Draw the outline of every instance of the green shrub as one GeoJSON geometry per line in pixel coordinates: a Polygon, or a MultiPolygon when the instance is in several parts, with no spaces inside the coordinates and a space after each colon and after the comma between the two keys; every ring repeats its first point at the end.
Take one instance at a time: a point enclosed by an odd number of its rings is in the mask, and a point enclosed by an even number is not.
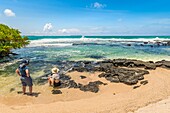
{"type": "Polygon", "coordinates": [[[22,37],[20,34],[21,32],[19,30],[11,28],[6,25],[2,24],[0,24],[0,57],[9,56],[7,55],[11,54],[11,49],[15,49],[23,47],[29,44],[29,42],[28,37],[24,36],[26,37],[22,37]]]}

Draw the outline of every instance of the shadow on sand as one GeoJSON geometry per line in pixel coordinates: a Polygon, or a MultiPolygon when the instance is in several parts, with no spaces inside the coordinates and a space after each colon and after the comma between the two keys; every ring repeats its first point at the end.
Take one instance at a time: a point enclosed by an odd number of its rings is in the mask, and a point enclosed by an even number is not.
{"type": "Polygon", "coordinates": [[[31,96],[38,97],[40,93],[41,94],[40,92],[33,92],[32,94],[28,93],[22,94],[24,93],[21,91],[16,92],[19,94],[28,95],[26,96],[31,96]]]}

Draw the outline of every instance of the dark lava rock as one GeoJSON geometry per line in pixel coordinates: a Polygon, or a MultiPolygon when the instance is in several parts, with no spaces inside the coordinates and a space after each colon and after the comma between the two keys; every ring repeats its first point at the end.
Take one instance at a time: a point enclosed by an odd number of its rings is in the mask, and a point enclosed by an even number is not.
{"type": "Polygon", "coordinates": [[[82,76],[81,74],[80,78],[83,79],[88,78],[86,76],[82,76]]]}
{"type": "MultiPolygon", "coordinates": [[[[136,67],[148,69],[154,69],[152,70],[156,69],[157,66],[159,66],[158,63],[155,63],[151,61],[147,62],[142,61],[138,60],[124,59],[116,59],[110,60],[111,59],[107,60],[106,60],[95,63],[91,62],[83,62],[84,64],[84,66],[81,65],[81,66],[74,67],[73,70],[74,71],[82,72],[85,71],[91,72],[98,71],[103,71],[107,73],[111,73],[111,71],[112,67],[116,67],[120,66],[125,67],[129,67],[133,68],[133,67],[137,68],[136,67]]],[[[166,64],[166,67],[170,66],[166,64]]]]}
{"type": "Polygon", "coordinates": [[[161,66],[162,67],[166,68],[170,68],[170,61],[167,61],[164,60],[156,62],[156,64],[161,66]]]}
{"type": "Polygon", "coordinates": [[[170,46],[170,41],[169,42],[168,40],[167,45],[170,46]]]}
{"type": "Polygon", "coordinates": [[[81,85],[80,90],[84,91],[88,91],[96,93],[99,91],[99,85],[105,84],[104,83],[100,81],[96,81],[94,82],[89,82],[89,84],[87,85],[81,85]]]}
{"type": "Polygon", "coordinates": [[[100,71],[103,71],[108,72],[110,69],[111,67],[112,69],[113,63],[100,63],[100,71]]]}
{"type": "Polygon", "coordinates": [[[149,72],[145,70],[141,70],[137,69],[139,70],[136,69],[136,70],[124,68],[112,68],[110,71],[110,73],[103,73],[99,75],[98,75],[101,79],[101,77],[105,77],[106,79],[107,80],[111,82],[117,82],[115,83],[122,82],[129,85],[135,84],[139,81],[137,80],[140,80],[144,79],[144,76],[142,75],[149,74],[149,72]]]}
{"type": "Polygon", "coordinates": [[[52,92],[51,90],[52,94],[61,94],[63,93],[59,90],[52,90],[52,92]]]}
{"type": "Polygon", "coordinates": [[[113,60],[109,59],[101,61],[98,63],[113,63],[113,60]]]}
{"type": "Polygon", "coordinates": [[[84,85],[86,86],[83,86],[79,89],[82,91],[86,91],[84,92],[88,91],[92,92],[97,93],[99,90],[98,86],[94,85],[96,86],[84,85]]]}
{"type": "Polygon", "coordinates": [[[60,84],[59,88],[66,88],[70,86],[69,83],[69,81],[64,81],[66,82],[61,82],[61,86],[60,84]]]}
{"type": "Polygon", "coordinates": [[[105,77],[105,73],[102,73],[97,76],[100,78],[105,77]]]}
{"type": "Polygon", "coordinates": [[[164,61],[163,64],[165,67],[170,68],[170,61],[164,61]]]}
{"type": "Polygon", "coordinates": [[[123,66],[126,61],[126,59],[113,59],[113,64],[116,66],[123,66]]]}
{"type": "Polygon", "coordinates": [[[149,63],[155,63],[153,61],[149,61],[149,63]]]}
{"type": "Polygon", "coordinates": [[[127,44],[127,46],[131,46],[131,44],[127,44]]]}
{"type": "MultiPolygon", "coordinates": [[[[112,59],[114,60],[109,59],[108,60],[98,61],[99,62],[85,61],[72,61],[60,62],[56,62],[57,66],[61,69],[59,70],[68,70],[71,66],[72,68],[71,72],[72,71],[85,72],[92,72],[99,71],[103,72],[102,74],[98,75],[99,78],[103,77],[107,80],[111,82],[115,82],[116,83],[121,82],[125,84],[132,85],[133,85],[144,79],[144,75],[147,74],[149,74],[149,71],[145,70],[137,69],[135,68],[155,69],[158,67],[170,68],[170,61],[164,61],[166,60],[159,61],[154,63],[153,61],[145,62],[140,60],[126,59],[112,59]],[[130,66],[130,70],[129,68],[130,66]]],[[[60,76],[61,86],[60,84],[59,88],[78,88],[83,91],[88,91],[95,92],[95,93],[99,91],[99,85],[104,84],[102,85],[107,85],[99,81],[95,82],[90,82],[89,84],[85,85],[78,83],[77,83],[68,76],[64,74],[60,74],[61,78],[60,76]]],[[[40,79],[40,76],[39,79],[34,79],[36,83],[41,84],[47,83],[47,79],[45,80],[40,79]]],[[[45,64],[43,64],[42,62],[43,67],[46,64],[50,64],[52,62],[45,62],[45,64]]],[[[141,84],[145,85],[148,81],[143,82],[141,81],[141,84]]],[[[87,77],[84,76],[80,76],[82,80],[83,79],[87,77]]],[[[42,75],[46,77],[49,74],[46,74],[42,75]]],[[[47,68],[44,72],[48,72],[47,68]]],[[[38,62],[37,65],[39,66],[38,62]]]]}
{"type": "Polygon", "coordinates": [[[78,87],[77,83],[73,80],[66,80],[62,82],[61,80],[61,86],[60,84],[59,88],[68,88],[66,87],[71,88],[78,88],[78,87]]]}
{"type": "Polygon", "coordinates": [[[146,62],[139,60],[124,59],[113,59],[112,65],[113,63],[114,66],[118,66],[133,67],[138,67],[145,68],[146,67],[148,69],[155,69],[156,67],[152,61],[152,63],[150,62],[146,62]]]}
{"type": "Polygon", "coordinates": [[[144,42],[144,44],[148,44],[148,42],[144,42]]]}
{"type": "Polygon", "coordinates": [[[73,80],[70,80],[69,83],[69,88],[78,88],[78,87],[77,83],[73,80]]]}
{"type": "Polygon", "coordinates": [[[66,80],[70,80],[71,78],[72,77],[62,74],[60,74],[60,80],[62,81],[66,80]]]}
{"type": "Polygon", "coordinates": [[[118,76],[115,76],[111,77],[106,77],[106,81],[107,80],[111,82],[118,83],[120,82],[118,76]]]}
{"type": "Polygon", "coordinates": [[[120,82],[122,82],[126,84],[131,85],[138,83],[138,78],[136,76],[130,75],[132,76],[124,74],[121,74],[117,77],[119,77],[120,82]]]}
{"type": "Polygon", "coordinates": [[[136,67],[145,67],[145,62],[143,61],[138,60],[134,60],[133,62],[136,67]]]}
{"type": "Polygon", "coordinates": [[[141,85],[136,85],[138,86],[134,86],[133,89],[139,88],[141,85]]]}
{"type": "Polygon", "coordinates": [[[87,71],[88,70],[84,67],[75,67],[71,70],[81,72],[87,71]]]}
{"type": "Polygon", "coordinates": [[[158,67],[162,67],[163,65],[163,63],[159,62],[155,62],[155,66],[158,67]]]}
{"type": "Polygon", "coordinates": [[[148,83],[148,80],[143,80],[145,81],[141,81],[140,84],[145,85],[148,83]]]}
{"type": "Polygon", "coordinates": [[[156,69],[156,65],[152,63],[145,63],[145,69],[149,69],[154,70],[156,69]]]}

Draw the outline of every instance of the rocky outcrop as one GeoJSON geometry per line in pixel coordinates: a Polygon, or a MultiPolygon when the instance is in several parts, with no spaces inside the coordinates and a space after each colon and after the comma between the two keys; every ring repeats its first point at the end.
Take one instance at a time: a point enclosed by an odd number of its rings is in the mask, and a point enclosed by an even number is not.
{"type": "Polygon", "coordinates": [[[100,81],[90,82],[86,85],[83,85],[79,83],[77,83],[73,80],[69,80],[66,82],[62,82],[62,84],[58,87],[61,88],[67,88],[65,87],[72,88],[76,88],[80,89],[80,90],[85,92],[88,91],[96,93],[99,91],[99,85],[106,85],[106,84],[100,81]]]}
{"type": "Polygon", "coordinates": [[[169,42],[168,40],[167,45],[170,46],[170,41],[169,42]]]}
{"type": "MultiPolygon", "coordinates": [[[[68,71],[88,72],[93,72],[98,71],[103,72],[102,74],[98,75],[99,78],[103,77],[107,80],[111,82],[117,83],[121,83],[119,82],[129,85],[133,85],[139,82],[139,80],[141,85],[144,85],[148,83],[149,81],[140,81],[142,80],[144,79],[144,75],[149,73],[148,69],[149,70],[154,70],[158,67],[161,67],[169,69],[170,67],[170,61],[166,61],[164,60],[156,62],[151,61],[147,62],[141,61],[142,60],[124,59],[114,59],[112,60],[108,59],[110,60],[97,61],[99,62],[93,61],[77,61],[79,62],[73,61],[61,62],[57,62],[59,68],[64,70],[68,70],[70,67],[71,65],[71,70],[68,71]]],[[[96,93],[99,91],[99,85],[105,85],[107,84],[100,82],[102,81],[89,82],[89,84],[85,85],[78,83],[77,83],[68,76],[63,73],[64,74],[60,74],[61,76],[61,85],[58,87],[63,88],[77,88],[81,90],[82,91],[88,91],[96,93]]],[[[44,74],[43,76],[39,77],[34,80],[37,84],[43,84],[47,82],[47,80],[40,79],[42,78],[40,77],[44,77],[48,75],[49,74],[44,74]]],[[[84,80],[85,76],[81,76],[80,76],[82,80],[83,78],[84,80]]],[[[137,88],[139,87],[134,87],[134,89],[137,88]]],[[[46,72],[48,72],[47,69],[46,72]]]]}
{"type": "Polygon", "coordinates": [[[167,61],[164,60],[156,62],[155,63],[159,68],[160,66],[166,68],[170,68],[170,61],[167,61]]]}
{"type": "Polygon", "coordinates": [[[96,81],[94,82],[89,82],[89,84],[85,85],[78,85],[81,87],[79,87],[81,91],[86,91],[84,92],[88,91],[96,93],[99,91],[99,85],[106,85],[102,82],[100,81],[96,81]]]}
{"type": "Polygon", "coordinates": [[[147,62],[146,62],[139,60],[124,59],[112,59],[114,60],[109,60],[103,61],[99,64],[103,66],[101,67],[106,67],[106,65],[109,66],[107,65],[112,65],[116,67],[120,66],[125,67],[134,68],[138,67],[139,68],[143,68],[148,69],[155,70],[157,66],[160,66],[151,61],[147,62]]]}
{"type": "Polygon", "coordinates": [[[145,70],[138,70],[140,69],[136,70],[129,69],[123,68],[111,68],[113,69],[109,70],[105,73],[100,74],[99,77],[103,77],[107,79],[105,80],[109,80],[111,82],[116,82],[116,83],[120,82],[130,85],[136,84],[138,81],[139,80],[140,80],[144,79],[144,75],[147,74],[149,74],[149,72],[145,70]]]}

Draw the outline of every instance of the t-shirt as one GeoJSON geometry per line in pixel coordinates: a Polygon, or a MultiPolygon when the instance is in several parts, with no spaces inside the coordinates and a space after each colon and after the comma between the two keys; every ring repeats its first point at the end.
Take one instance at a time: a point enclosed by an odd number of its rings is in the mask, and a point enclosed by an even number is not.
{"type": "Polygon", "coordinates": [[[51,76],[51,78],[55,79],[59,79],[60,78],[59,74],[53,73],[51,76]]]}
{"type": "Polygon", "coordinates": [[[23,67],[19,66],[19,70],[22,77],[27,77],[26,72],[26,70],[29,68],[26,66],[21,66],[23,67]]]}

